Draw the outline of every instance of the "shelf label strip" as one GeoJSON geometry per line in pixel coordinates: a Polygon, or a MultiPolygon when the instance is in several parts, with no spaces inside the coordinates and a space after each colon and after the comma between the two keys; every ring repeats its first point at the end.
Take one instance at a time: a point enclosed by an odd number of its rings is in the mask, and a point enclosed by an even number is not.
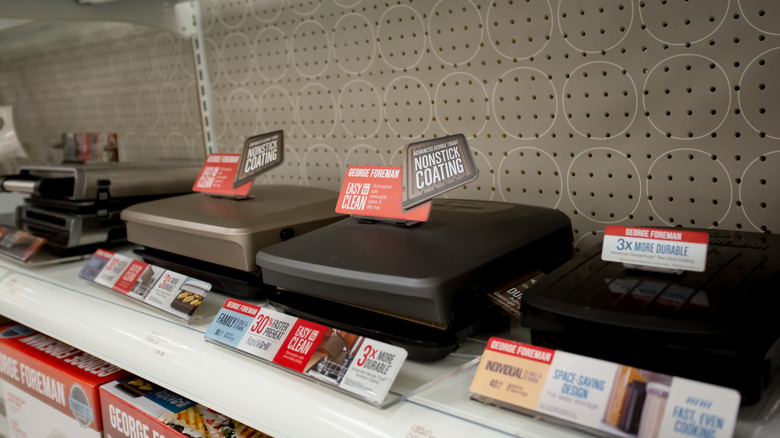
{"type": "Polygon", "coordinates": [[[401,348],[288,315],[269,309],[232,299],[228,299],[210,325],[206,333],[206,339],[299,374],[330,387],[335,388],[376,405],[383,405],[390,388],[407,356],[407,352],[401,348]]]}
{"type": "Polygon", "coordinates": [[[531,415],[541,414],[542,418],[561,420],[578,428],[583,427],[618,436],[636,435],[640,436],[687,437],[691,436],[730,437],[734,432],[741,396],[736,390],[617,364],[601,360],[498,338],[491,338],[484,352],[470,389],[474,399],[531,415]]]}

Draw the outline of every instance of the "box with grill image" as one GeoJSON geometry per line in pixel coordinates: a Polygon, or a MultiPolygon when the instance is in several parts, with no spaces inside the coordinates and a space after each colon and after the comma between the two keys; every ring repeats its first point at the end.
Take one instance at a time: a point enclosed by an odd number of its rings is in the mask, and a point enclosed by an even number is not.
{"type": "Polygon", "coordinates": [[[120,438],[134,436],[157,436],[171,438],[263,438],[269,436],[246,425],[179,395],[145,379],[134,375],[130,375],[124,378],[104,384],[100,389],[100,402],[102,407],[105,438],[120,438]]]}

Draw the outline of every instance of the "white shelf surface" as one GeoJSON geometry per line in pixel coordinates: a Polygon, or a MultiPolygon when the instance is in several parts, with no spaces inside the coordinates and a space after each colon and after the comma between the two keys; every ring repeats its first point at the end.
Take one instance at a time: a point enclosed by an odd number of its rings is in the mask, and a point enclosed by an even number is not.
{"type": "MultiPolygon", "coordinates": [[[[427,437],[571,437],[584,435],[574,430],[470,400],[468,390],[476,367],[467,368],[412,396],[409,400],[381,409],[292,373],[203,340],[210,318],[187,324],[158,310],[78,277],[84,260],[32,267],[0,260],[0,314],[61,340],[265,432],[278,437],[427,437]]],[[[425,364],[406,361],[393,389],[405,392],[443,375],[480,354],[484,345],[473,341],[444,360],[425,364]]],[[[780,376],[774,376],[773,384],[760,405],[741,410],[736,436],[748,437],[773,436],[780,427],[777,406],[780,402],[780,376]]],[[[212,310],[206,309],[206,314],[213,315],[226,297],[210,293],[212,310]]]]}

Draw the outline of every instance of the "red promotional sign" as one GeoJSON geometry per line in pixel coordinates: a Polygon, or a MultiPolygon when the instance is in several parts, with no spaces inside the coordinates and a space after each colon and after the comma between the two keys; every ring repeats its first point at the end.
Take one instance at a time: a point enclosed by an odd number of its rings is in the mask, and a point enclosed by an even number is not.
{"type": "Polygon", "coordinates": [[[252,181],[233,189],[233,183],[238,171],[238,166],[241,157],[240,154],[211,154],[207,158],[201,171],[193,187],[193,191],[219,195],[232,196],[238,196],[242,197],[247,196],[252,185],[252,181]]]}
{"type": "Polygon", "coordinates": [[[287,368],[300,372],[304,371],[309,360],[315,352],[327,329],[325,326],[300,319],[298,319],[286,339],[284,344],[277,353],[273,361],[274,362],[287,368]]]}
{"type": "Polygon", "coordinates": [[[403,184],[401,167],[350,166],[344,179],[336,208],[337,213],[347,214],[372,218],[381,218],[415,222],[423,222],[428,220],[431,208],[430,202],[408,210],[402,209],[403,184]]]}

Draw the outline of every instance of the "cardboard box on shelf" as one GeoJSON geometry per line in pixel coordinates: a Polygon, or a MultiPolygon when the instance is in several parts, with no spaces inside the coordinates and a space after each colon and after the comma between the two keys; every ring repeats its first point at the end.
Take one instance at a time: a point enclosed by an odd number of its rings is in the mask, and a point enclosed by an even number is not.
{"type": "Polygon", "coordinates": [[[145,379],[133,375],[105,384],[100,388],[100,400],[105,430],[104,434],[105,438],[139,437],[144,438],[263,438],[267,435],[194,402],[145,379]]]}
{"type": "Polygon", "coordinates": [[[33,437],[50,438],[99,438],[103,429],[98,390],[99,385],[127,375],[122,369],[55,339],[18,324],[0,325],[0,436],[11,438],[33,437]]]}

